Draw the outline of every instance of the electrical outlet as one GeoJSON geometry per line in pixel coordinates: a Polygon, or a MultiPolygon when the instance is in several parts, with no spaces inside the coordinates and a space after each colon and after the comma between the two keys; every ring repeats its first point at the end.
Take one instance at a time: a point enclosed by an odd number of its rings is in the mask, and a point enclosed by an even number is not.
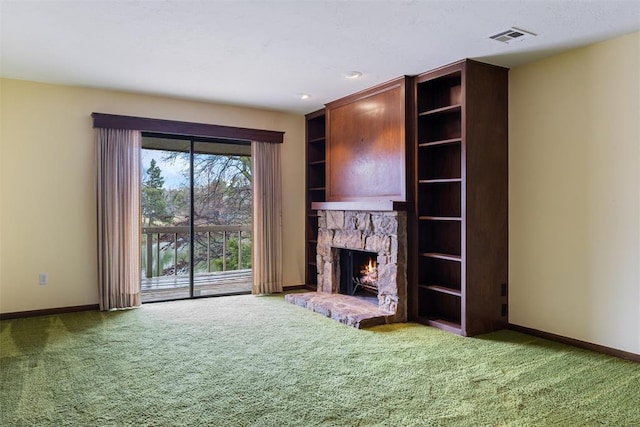
{"type": "Polygon", "coordinates": [[[47,285],[48,283],[48,274],[46,273],[40,273],[39,276],[39,284],[42,285],[47,285]]]}

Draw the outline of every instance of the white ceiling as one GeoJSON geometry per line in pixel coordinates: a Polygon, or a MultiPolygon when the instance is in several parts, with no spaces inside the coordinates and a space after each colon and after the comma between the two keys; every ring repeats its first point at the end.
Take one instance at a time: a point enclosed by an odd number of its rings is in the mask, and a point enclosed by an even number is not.
{"type": "Polygon", "coordinates": [[[287,1],[14,1],[0,0],[1,28],[0,74],[8,78],[118,90],[302,113],[314,111],[327,102],[399,76],[417,74],[467,57],[511,67],[565,50],[640,30],[640,1],[520,1],[516,0],[490,1],[335,1],[309,0],[287,1]],[[513,26],[539,34],[532,39],[506,45],[488,37],[513,26]],[[345,79],[344,74],[353,70],[363,71],[363,77],[356,80],[345,79]],[[308,93],[311,99],[299,100],[299,93],[308,93]]]}

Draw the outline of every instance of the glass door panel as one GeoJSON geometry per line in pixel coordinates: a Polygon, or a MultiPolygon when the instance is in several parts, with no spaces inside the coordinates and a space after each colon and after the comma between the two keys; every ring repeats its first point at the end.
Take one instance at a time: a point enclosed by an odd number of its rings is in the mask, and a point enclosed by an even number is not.
{"type": "Polygon", "coordinates": [[[252,184],[250,144],[230,144],[195,141],[193,149],[193,187],[194,273],[194,296],[246,293],[251,290],[252,273],[251,268],[251,253],[252,243],[251,236],[252,184]]]}
{"type": "Polygon", "coordinates": [[[141,263],[142,267],[141,284],[142,303],[191,297],[191,248],[190,224],[191,214],[190,169],[190,141],[163,138],[143,137],[142,163],[142,234],[141,263]]]}

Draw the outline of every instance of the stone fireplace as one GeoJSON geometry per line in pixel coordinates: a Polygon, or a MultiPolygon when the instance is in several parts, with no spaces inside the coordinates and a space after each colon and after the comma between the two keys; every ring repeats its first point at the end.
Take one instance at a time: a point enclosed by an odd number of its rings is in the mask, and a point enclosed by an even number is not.
{"type": "Polygon", "coordinates": [[[358,328],[387,323],[404,322],[407,318],[407,223],[406,212],[393,210],[387,211],[320,209],[318,213],[317,265],[318,275],[316,292],[290,294],[285,297],[287,301],[307,308],[325,315],[341,322],[358,328]],[[377,273],[376,294],[371,297],[340,294],[341,266],[340,257],[341,249],[371,252],[375,258],[377,273]]]}

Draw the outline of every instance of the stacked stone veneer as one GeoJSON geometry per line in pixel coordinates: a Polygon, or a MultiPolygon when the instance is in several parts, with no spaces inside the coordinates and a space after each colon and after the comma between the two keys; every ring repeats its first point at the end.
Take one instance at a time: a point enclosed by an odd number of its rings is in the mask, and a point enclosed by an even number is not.
{"type": "Polygon", "coordinates": [[[407,252],[407,234],[406,213],[398,211],[383,211],[377,212],[356,211],[320,210],[318,222],[317,265],[318,269],[317,293],[339,294],[340,275],[339,248],[377,252],[378,286],[378,308],[389,313],[385,322],[404,322],[407,318],[407,276],[406,272],[407,252]]]}

